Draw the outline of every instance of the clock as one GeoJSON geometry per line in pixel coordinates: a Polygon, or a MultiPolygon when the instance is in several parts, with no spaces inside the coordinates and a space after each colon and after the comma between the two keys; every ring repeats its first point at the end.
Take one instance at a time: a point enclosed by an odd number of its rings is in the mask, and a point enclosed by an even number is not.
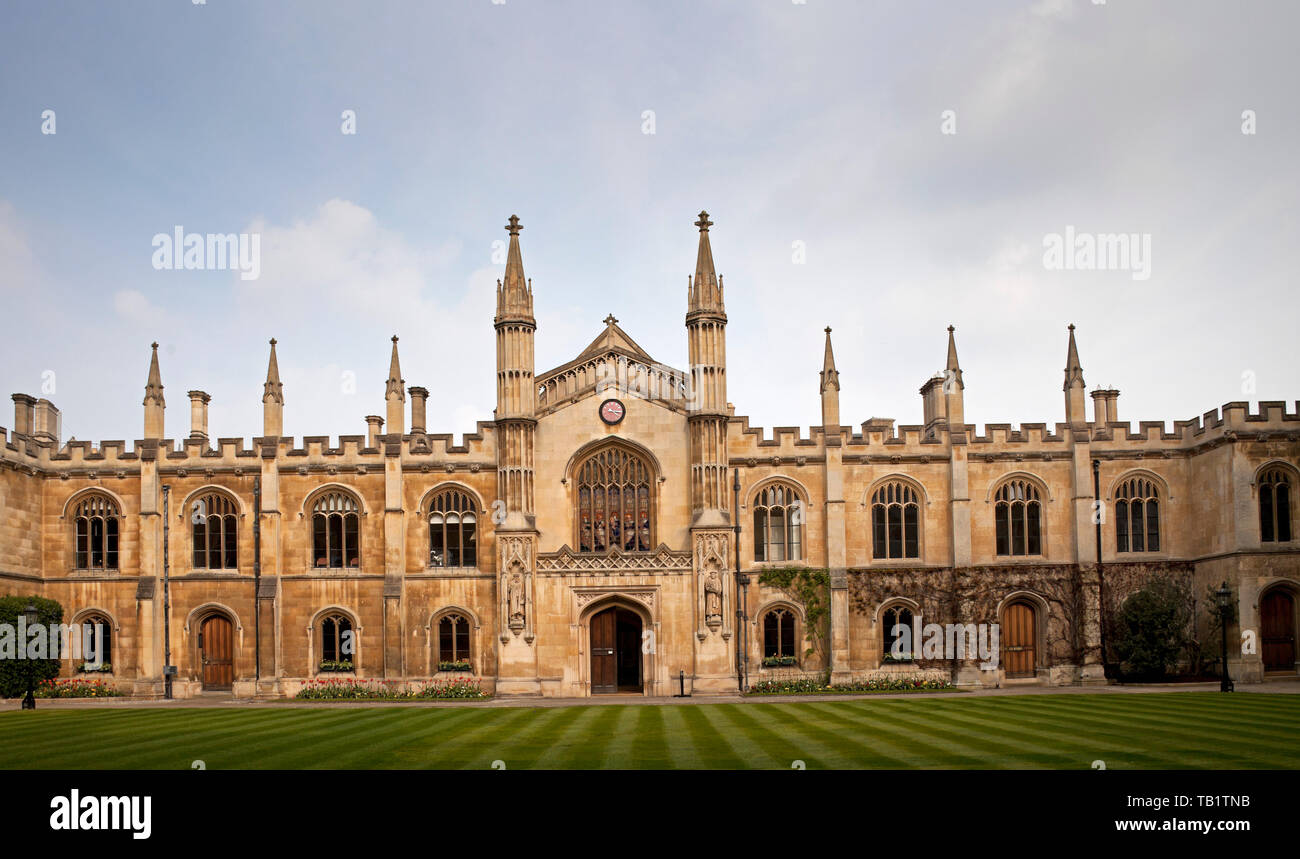
{"type": "Polygon", "coordinates": [[[607,399],[601,403],[599,410],[599,414],[602,420],[608,425],[615,425],[621,422],[625,416],[625,407],[623,403],[616,399],[607,399]]]}

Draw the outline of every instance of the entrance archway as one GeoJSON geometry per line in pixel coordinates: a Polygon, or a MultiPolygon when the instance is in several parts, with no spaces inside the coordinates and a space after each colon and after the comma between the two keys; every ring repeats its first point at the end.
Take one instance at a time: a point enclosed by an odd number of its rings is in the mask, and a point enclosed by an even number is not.
{"type": "Polygon", "coordinates": [[[643,624],[641,617],[635,612],[621,606],[611,606],[592,616],[590,622],[591,694],[640,693],[644,690],[642,659],[643,624]]]}
{"type": "Polygon", "coordinates": [[[1265,594],[1260,603],[1262,656],[1265,672],[1296,672],[1296,620],[1295,599],[1291,593],[1279,587],[1271,590],[1265,594]]]}
{"type": "Polygon", "coordinates": [[[231,620],[220,614],[212,614],[204,619],[199,628],[198,650],[202,669],[202,682],[204,690],[231,690],[233,682],[233,641],[231,620]]]}

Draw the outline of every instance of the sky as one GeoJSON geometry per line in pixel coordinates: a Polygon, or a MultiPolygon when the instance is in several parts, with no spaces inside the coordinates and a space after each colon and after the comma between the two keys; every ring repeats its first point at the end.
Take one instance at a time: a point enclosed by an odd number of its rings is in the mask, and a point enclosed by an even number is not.
{"type": "Polygon", "coordinates": [[[1298,298],[1300,6],[1289,2],[996,2],[460,0],[434,3],[219,0],[98,4],[5,2],[0,29],[0,391],[46,396],[62,410],[64,440],[138,439],[143,433],[142,401],[152,341],[158,342],[170,438],[189,434],[188,389],[209,393],[212,437],[259,436],[269,338],[277,338],[288,435],[364,434],[364,415],[382,414],[392,335],[398,335],[404,379],[429,389],[428,430],[462,435],[493,415],[495,280],[503,275],[506,218],[519,214],[524,267],[535,291],[537,372],[573,359],[610,315],[659,362],[686,366],[686,277],[694,272],[698,211],[709,210],[714,258],[727,286],[728,400],[757,427],[817,425],[824,328],[832,326],[844,424],[923,421],[919,387],[945,363],[947,326],[955,325],[969,423],[1062,422],[1067,325],[1075,324],[1086,385],[1116,387],[1123,420],[1190,420],[1227,402],[1300,399],[1295,343],[1298,298]],[[259,239],[259,272],[156,269],[155,235],[241,233],[259,239]],[[1066,236],[1130,235],[1141,256],[1121,268],[1056,264],[1047,249],[1066,236]]]}

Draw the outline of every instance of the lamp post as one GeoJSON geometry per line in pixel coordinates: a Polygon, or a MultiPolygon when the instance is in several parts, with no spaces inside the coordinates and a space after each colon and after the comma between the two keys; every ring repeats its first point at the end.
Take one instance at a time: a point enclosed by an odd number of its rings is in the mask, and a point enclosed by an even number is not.
{"type": "Polygon", "coordinates": [[[1217,602],[1220,615],[1222,648],[1221,650],[1222,670],[1220,692],[1234,692],[1234,685],[1229,676],[1228,669],[1227,630],[1231,605],[1232,593],[1225,580],[1216,592],[1217,602]]]}
{"type": "MultiPolygon", "coordinates": [[[[29,655],[26,660],[27,664],[27,685],[26,694],[21,705],[22,710],[34,710],[36,706],[34,695],[34,681],[35,667],[32,659],[29,655]]],[[[39,621],[38,609],[33,602],[29,602],[23,613],[26,628],[29,632],[39,621]]]]}

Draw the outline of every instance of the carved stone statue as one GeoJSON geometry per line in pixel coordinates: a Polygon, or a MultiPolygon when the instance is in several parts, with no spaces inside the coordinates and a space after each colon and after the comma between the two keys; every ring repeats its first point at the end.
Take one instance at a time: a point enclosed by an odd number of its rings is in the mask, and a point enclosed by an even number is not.
{"type": "Polygon", "coordinates": [[[522,576],[517,572],[510,579],[508,587],[508,609],[511,628],[522,628],[524,621],[524,592],[522,576]]]}
{"type": "Polygon", "coordinates": [[[722,613],[722,585],[721,578],[716,569],[710,569],[706,574],[704,584],[706,607],[706,620],[711,623],[720,622],[722,613]]]}

